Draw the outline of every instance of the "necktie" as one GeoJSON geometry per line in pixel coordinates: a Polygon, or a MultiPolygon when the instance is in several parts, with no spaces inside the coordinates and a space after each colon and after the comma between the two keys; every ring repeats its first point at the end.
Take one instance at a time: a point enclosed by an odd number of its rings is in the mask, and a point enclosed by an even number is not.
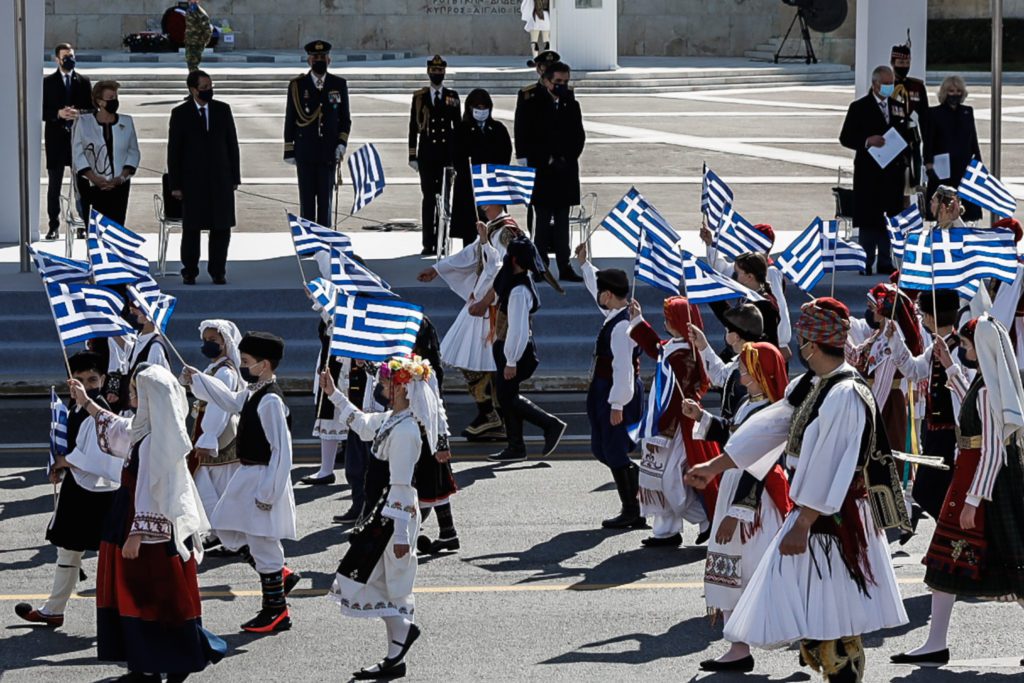
{"type": "Polygon", "coordinates": [[[65,86],[67,99],[70,104],[71,98],[71,78],[70,74],[66,74],[64,78],[65,82],[65,86]]]}
{"type": "Polygon", "coordinates": [[[434,103],[433,103],[435,108],[439,106],[440,104],[440,91],[435,91],[434,96],[434,103]]]}
{"type": "Polygon", "coordinates": [[[318,78],[315,83],[318,90],[322,90],[323,86],[323,80],[318,78]]]}
{"type": "Polygon", "coordinates": [[[202,123],[204,131],[209,131],[209,124],[207,116],[207,111],[205,106],[200,107],[200,116],[202,123]]]}
{"type": "Polygon", "coordinates": [[[880,108],[886,123],[888,124],[890,119],[888,105],[887,107],[887,102],[883,100],[879,104],[880,108]]]}

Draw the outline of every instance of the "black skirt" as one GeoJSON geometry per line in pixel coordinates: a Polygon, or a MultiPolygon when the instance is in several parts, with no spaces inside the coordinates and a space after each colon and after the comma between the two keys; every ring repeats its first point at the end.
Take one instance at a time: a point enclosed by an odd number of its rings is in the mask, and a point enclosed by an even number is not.
{"type": "Polygon", "coordinates": [[[948,490],[953,478],[954,457],[956,446],[956,430],[925,430],[923,440],[923,452],[929,455],[941,456],[949,469],[945,470],[929,467],[918,467],[912,490],[912,498],[932,519],[938,519],[948,490]]]}
{"type": "Polygon", "coordinates": [[[428,507],[438,503],[444,503],[453,494],[459,490],[455,481],[450,463],[440,463],[436,459],[425,439],[421,439],[421,453],[415,469],[415,484],[420,505],[428,507]]]}
{"type": "Polygon", "coordinates": [[[79,486],[70,472],[66,472],[60,488],[57,506],[50,525],[46,532],[46,539],[55,546],[74,551],[98,550],[105,523],[117,491],[101,492],[91,492],[79,486]]]}
{"type": "Polygon", "coordinates": [[[994,486],[992,500],[986,504],[986,536],[993,551],[990,555],[992,569],[1000,575],[1006,586],[1007,594],[1012,593],[1019,599],[1024,599],[1024,453],[1015,446],[1008,446],[1007,451],[1007,462],[1000,472],[994,486]]]}

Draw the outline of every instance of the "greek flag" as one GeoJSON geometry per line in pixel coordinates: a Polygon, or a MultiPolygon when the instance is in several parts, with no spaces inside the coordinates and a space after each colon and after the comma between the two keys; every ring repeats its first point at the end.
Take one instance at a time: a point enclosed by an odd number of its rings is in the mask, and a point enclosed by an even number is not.
{"type": "Polygon", "coordinates": [[[50,407],[50,416],[49,455],[47,473],[51,472],[58,455],[62,456],[68,453],[68,410],[66,406],[58,397],[53,386],[51,386],[50,407]]]}
{"type": "Polygon", "coordinates": [[[679,245],[675,244],[672,248],[668,248],[650,239],[650,235],[646,230],[642,230],[640,248],[635,257],[634,277],[672,295],[678,295],[683,274],[682,261],[679,245]]]}
{"type": "Polygon", "coordinates": [[[719,253],[733,260],[745,253],[752,252],[768,253],[773,245],[770,240],[737,212],[731,204],[727,204],[720,219],[715,241],[715,247],[719,253]]]}
{"type": "Polygon", "coordinates": [[[175,309],[177,301],[176,297],[162,292],[154,279],[148,276],[128,288],[129,296],[134,304],[155,324],[162,333],[166,332],[167,325],[175,309]]]}
{"type": "Polygon", "coordinates": [[[132,283],[149,274],[149,262],[140,252],[145,240],[139,235],[92,209],[88,230],[87,245],[94,283],[99,284],[115,284],[132,283]]]}
{"type": "Polygon", "coordinates": [[[90,339],[131,334],[133,330],[120,315],[124,303],[119,294],[104,287],[75,284],[53,283],[46,286],[50,305],[53,312],[60,339],[66,347],[90,339]]]}
{"type": "Polygon", "coordinates": [[[529,204],[533,193],[536,175],[535,169],[527,167],[489,164],[472,166],[472,180],[476,206],[496,205],[529,204]]]}
{"type": "Polygon", "coordinates": [[[351,239],[345,234],[288,213],[288,219],[296,252],[299,256],[310,256],[322,251],[329,253],[332,248],[349,256],[353,254],[351,239]]]}
{"type": "Polygon", "coordinates": [[[726,207],[732,204],[734,200],[734,193],[727,184],[705,164],[703,170],[701,201],[701,212],[708,218],[708,226],[713,230],[717,230],[726,207]]]}
{"type": "Polygon", "coordinates": [[[781,272],[793,282],[797,287],[806,292],[810,292],[818,283],[825,274],[825,267],[823,255],[823,247],[826,240],[822,230],[822,222],[819,217],[810,223],[784,251],[775,258],[775,262],[781,272]]]}
{"type": "Polygon", "coordinates": [[[641,232],[646,233],[648,241],[668,250],[672,249],[680,242],[680,237],[663,216],[633,187],[621,199],[602,222],[602,226],[633,252],[639,252],[641,245],[641,232]]]}
{"type": "Polygon", "coordinates": [[[390,285],[359,262],[334,249],[332,253],[331,265],[332,281],[339,292],[345,294],[384,297],[398,297],[390,290],[390,285]]]}
{"type": "Polygon", "coordinates": [[[376,148],[373,144],[366,144],[349,157],[348,163],[355,196],[352,211],[353,215],[370,203],[373,199],[382,194],[386,185],[381,157],[376,148]]]}
{"type": "Polygon", "coordinates": [[[635,443],[641,439],[648,439],[659,434],[659,426],[660,419],[670,403],[675,386],[675,378],[671,368],[668,364],[664,345],[659,351],[659,357],[650,393],[649,393],[646,407],[635,434],[629,434],[635,443]]]}
{"type": "Polygon", "coordinates": [[[821,227],[823,262],[825,273],[848,271],[862,272],[866,270],[866,254],[863,248],[859,245],[848,242],[839,238],[839,223],[835,220],[824,221],[819,218],[814,219],[821,227]]]}
{"type": "Polygon", "coordinates": [[[316,278],[307,283],[306,287],[315,301],[324,309],[330,309],[336,300],[337,296],[337,289],[334,284],[323,278],[316,278]]]}
{"type": "Polygon", "coordinates": [[[38,272],[44,283],[87,283],[91,276],[89,263],[61,257],[46,252],[38,251],[30,246],[28,248],[34,259],[38,272]]]}
{"type": "Polygon", "coordinates": [[[972,159],[966,170],[958,188],[958,195],[963,198],[991,212],[1004,217],[1010,217],[1016,212],[1016,201],[1014,197],[1000,181],[989,173],[988,169],[977,159],[972,159]]]}
{"type": "Polygon", "coordinates": [[[924,219],[916,203],[912,205],[896,216],[891,218],[886,215],[887,230],[890,238],[892,258],[897,261],[902,261],[907,233],[925,228],[924,219]]]}
{"type": "Polygon", "coordinates": [[[985,278],[995,278],[1012,284],[1016,274],[1017,254],[1012,231],[1003,229],[950,228],[916,232],[908,235],[900,279],[900,286],[909,289],[927,290],[933,286],[940,289],[959,289],[969,291],[976,288],[973,283],[977,280],[985,278]]]}
{"type": "Polygon", "coordinates": [[[341,296],[336,303],[334,322],[330,351],[332,355],[360,359],[373,362],[383,362],[394,356],[403,356],[411,353],[423,318],[422,308],[408,302],[353,296],[341,296]]]}
{"type": "Polygon", "coordinates": [[[763,300],[762,296],[714,270],[711,266],[699,260],[692,254],[682,249],[681,253],[685,285],[685,295],[691,303],[699,304],[739,298],[744,298],[754,301],[763,300]]]}

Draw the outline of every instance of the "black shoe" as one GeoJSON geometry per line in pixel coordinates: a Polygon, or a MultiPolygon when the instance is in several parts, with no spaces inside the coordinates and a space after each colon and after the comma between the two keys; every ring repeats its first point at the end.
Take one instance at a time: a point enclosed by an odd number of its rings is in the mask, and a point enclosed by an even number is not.
{"type": "Polygon", "coordinates": [[[554,422],[549,426],[544,429],[544,443],[542,455],[547,456],[551,454],[557,447],[567,428],[567,424],[559,419],[554,417],[554,422]]]}
{"type": "Polygon", "coordinates": [[[469,442],[501,442],[507,440],[507,433],[503,427],[499,427],[476,435],[471,435],[464,431],[463,434],[464,438],[469,442]]]}
{"type": "Polygon", "coordinates": [[[430,549],[432,545],[431,539],[425,535],[419,535],[417,538],[416,545],[418,553],[422,555],[430,554],[430,549]]]}
{"type": "Polygon", "coordinates": [[[677,533],[671,536],[662,538],[652,536],[644,539],[641,542],[644,547],[678,547],[682,545],[682,538],[681,533],[677,533]]]}
{"type": "Polygon", "coordinates": [[[183,285],[196,285],[196,277],[194,276],[182,275],[182,281],[183,285]]]}
{"type": "Polygon", "coordinates": [[[332,518],[333,522],[337,524],[353,524],[357,522],[360,516],[360,510],[354,506],[341,515],[337,515],[332,518]]]}
{"type": "Polygon", "coordinates": [[[492,411],[486,414],[478,414],[476,418],[468,425],[462,433],[462,437],[469,438],[474,436],[478,436],[489,431],[503,427],[503,422],[496,412],[492,411]]]}
{"type": "Polygon", "coordinates": [[[204,553],[209,551],[221,545],[221,541],[214,535],[212,535],[203,540],[202,545],[204,553]]]}
{"type": "Polygon", "coordinates": [[[284,567],[282,571],[283,585],[283,592],[286,597],[293,590],[303,578],[300,573],[289,569],[288,567],[284,567]]]}
{"type": "Polygon", "coordinates": [[[507,463],[522,462],[527,460],[527,455],[525,450],[506,448],[497,454],[489,455],[487,459],[492,462],[507,463]]]}
{"type": "Polygon", "coordinates": [[[317,477],[312,475],[301,478],[301,483],[312,486],[329,485],[335,484],[336,480],[336,475],[332,473],[323,477],[317,477]]]}
{"type": "Polygon", "coordinates": [[[391,641],[395,644],[401,644],[401,649],[399,653],[395,658],[398,662],[404,662],[404,659],[407,653],[416,640],[420,637],[421,631],[417,625],[413,623],[411,623],[405,640],[402,644],[397,641],[391,641]]]}
{"type": "Polygon", "coordinates": [[[59,239],[59,230],[56,228],[49,229],[44,238],[45,241],[54,241],[59,239]]]}
{"type": "Polygon", "coordinates": [[[438,539],[432,542],[429,547],[428,554],[438,554],[445,551],[449,551],[453,552],[459,550],[461,546],[460,542],[457,536],[449,539],[438,539]]]}
{"type": "Polygon", "coordinates": [[[424,247],[421,251],[421,256],[435,256],[437,252],[436,247],[424,247]]]}
{"type": "Polygon", "coordinates": [[[707,529],[699,533],[699,534],[695,540],[695,545],[701,545],[705,544],[709,540],[711,532],[711,526],[709,525],[707,529]]]}
{"type": "Polygon", "coordinates": [[[212,277],[212,283],[215,285],[226,285],[227,281],[225,276],[212,277]]]}
{"type": "Polygon", "coordinates": [[[872,276],[873,274],[872,268],[869,266],[859,273],[863,276],[872,276]]]}
{"type": "Polygon", "coordinates": [[[638,480],[638,468],[632,464],[625,467],[613,469],[612,473],[621,505],[621,512],[618,516],[602,521],[602,527],[608,529],[646,528],[646,521],[641,515],[638,500],[639,485],[638,480]]]}
{"type": "Polygon", "coordinates": [[[911,664],[919,666],[942,666],[948,664],[950,657],[949,648],[935,652],[913,655],[903,653],[891,656],[890,659],[893,664],[911,664]]]}
{"type": "Polygon", "coordinates": [[[566,282],[572,282],[576,283],[583,282],[583,278],[568,267],[564,269],[560,268],[559,271],[559,281],[566,282]]]}
{"type": "Polygon", "coordinates": [[[754,658],[749,654],[748,656],[734,661],[726,662],[720,662],[716,660],[706,660],[699,663],[700,670],[714,672],[751,672],[754,667],[754,658]]]}
{"type": "Polygon", "coordinates": [[[352,679],[357,680],[387,680],[406,677],[407,668],[406,663],[392,659],[386,658],[380,662],[370,667],[352,673],[352,679]]]}
{"type": "Polygon", "coordinates": [[[248,632],[257,633],[269,633],[286,630],[290,629],[292,625],[287,607],[277,609],[273,608],[264,608],[252,619],[241,625],[242,629],[248,632]]]}

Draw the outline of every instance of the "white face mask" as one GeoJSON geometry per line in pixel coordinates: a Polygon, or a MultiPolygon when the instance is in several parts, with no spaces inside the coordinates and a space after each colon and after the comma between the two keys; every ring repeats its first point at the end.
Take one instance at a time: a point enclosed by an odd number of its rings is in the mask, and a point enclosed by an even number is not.
{"type": "Polygon", "coordinates": [[[491,109],[478,109],[474,108],[472,111],[474,119],[478,122],[484,122],[490,117],[491,109]]]}

